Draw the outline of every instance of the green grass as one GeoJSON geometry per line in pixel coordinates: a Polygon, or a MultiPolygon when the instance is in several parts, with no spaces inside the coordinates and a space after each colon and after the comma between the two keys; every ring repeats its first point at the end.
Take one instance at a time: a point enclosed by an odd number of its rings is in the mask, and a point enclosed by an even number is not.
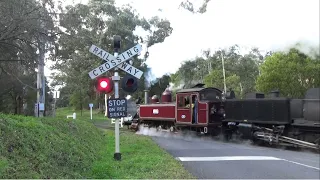
{"type": "Polygon", "coordinates": [[[75,121],[63,119],[59,119],[48,118],[38,119],[31,117],[8,115],[0,114],[0,173],[0,178],[12,178],[16,179],[33,178],[84,178],[83,174],[91,171],[92,164],[98,157],[97,153],[102,149],[106,141],[100,130],[90,123],[83,121],[75,121]]]}
{"type": "Polygon", "coordinates": [[[63,179],[74,178],[94,178],[113,179],[128,178],[132,179],[145,178],[156,178],[177,179],[194,178],[183,167],[179,162],[153,142],[150,137],[137,135],[130,131],[125,127],[120,131],[120,150],[122,154],[122,161],[114,161],[113,157],[114,151],[114,131],[112,129],[103,130],[96,127],[93,123],[103,124],[112,127],[109,120],[101,113],[94,111],[93,120],[90,120],[90,110],[83,110],[82,117],[77,110],[77,120],[67,119],[66,116],[73,113],[72,109],[68,108],[62,109],[58,109],[56,118],[49,117],[43,118],[39,118],[20,116],[0,114],[0,178],[22,179],[47,178],[63,179]]]}
{"type": "Polygon", "coordinates": [[[122,155],[122,161],[114,161],[113,156],[115,147],[114,136],[114,131],[106,131],[107,137],[107,145],[102,151],[100,160],[94,163],[92,174],[90,175],[92,178],[99,179],[105,178],[109,179],[113,178],[118,179],[184,179],[190,179],[194,178],[190,173],[185,170],[183,166],[170,155],[153,142],[150,137],[144,136],[136,135],[130,132],[122,131],[120,135],[120,151],[122,155]]]}
{"type": "Polygon", "coordinates": [[[92,119],[91,121],[90,118],[90,110],[85,110],[87,109],[82,110],[82,116],[81,114],[81,110],[73,110],[72,108],[68,107],[64,108],[60,108],[56,110],[56,117],[59,118],[66,118],[67,115],[72,115],[74,111],[76,114],[76,119],[81,120],[89,121],[98,122],[108,121],[109,122],[108,118],[104,116],[104,112],[99,111],[94,109],[92,113],[93,114],[92,119]]]}

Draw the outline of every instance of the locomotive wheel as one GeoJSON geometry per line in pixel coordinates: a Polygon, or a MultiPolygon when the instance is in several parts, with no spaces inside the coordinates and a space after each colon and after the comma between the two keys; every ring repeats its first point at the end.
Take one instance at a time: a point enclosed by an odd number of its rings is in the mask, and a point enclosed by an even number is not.
{"type": "Polygon", "coordinates": [[[172,133],[177,134],[181,133],[181,129],[175,126],[173,127],[174,131],[173,129],[172,133]]]}
{"type": "Polygon", "coordinates": [[[262,140],[257,138],[256,137],[255,135],[256,131],[253,131],[252,134],[252,138],[251,139],[252,143],[256,145],[261,146],[266,143],[262,140]]]}
{"type": "Polygon", "coordinates": [[[319,146],[320,148],[320,137],[313,142],[313,143],[319,146]]]}
{"type": "Polygon", "coordinates": [[[230,141],[232,138],[232,134],[228,132],[224,132],[223,137],[224,137],[224,141],[230,141]]]}
{"type": "Polygon", "coordinates": [[[160,126],[162,125],[158,126],[156,130],[161,132],[162,130],[162,126],[160,126]]]}
{"type": "Polygon", "coordinates": [[[223,141],[227,141],[231,140],[232,136],[232,131],[227,127],[229,126],[223,125],[221,128],[221,132],[223,139],[223,141]]]}

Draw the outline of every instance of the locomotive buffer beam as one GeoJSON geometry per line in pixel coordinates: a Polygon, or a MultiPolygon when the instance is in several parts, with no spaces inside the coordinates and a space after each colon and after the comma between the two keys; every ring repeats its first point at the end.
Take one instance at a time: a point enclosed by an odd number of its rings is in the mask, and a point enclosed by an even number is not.
{"type": "Polygon", "coordinates": [[[258,130],[253,134],[255,138],[269,142],[269,144],[271,144],[276,143],[274,144],[295,145],[310,148],[320,150],[320,146],[316,144],[288,137],[280,135],[284,132],[283,131],[284,127],[277,128],[277,127],[272,129],[268,128],[260,127],[255,126],[254,129],[258,130]]]}

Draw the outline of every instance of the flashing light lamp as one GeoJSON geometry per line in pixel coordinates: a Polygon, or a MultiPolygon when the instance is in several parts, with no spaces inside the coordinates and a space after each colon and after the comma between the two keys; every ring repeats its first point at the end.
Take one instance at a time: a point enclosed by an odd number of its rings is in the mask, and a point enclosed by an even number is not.
{"type": "Polygon", "coordinates": [[[121,86],[124,91],[130,93],[134,93],[137,89],[138,85],[138,81],[136,77],[135,79],[135,77],[130,75],[126,75],[121,81],[121,86]]]}
{"type": "Polygon", "coordinates": [[[113,91],[113,88],[114,84],[112,80],[110,78],[106,77],[100,77],[97,79],[97,83],[96,87],[98,91],[107,93],[107,94],[113,91]]]}

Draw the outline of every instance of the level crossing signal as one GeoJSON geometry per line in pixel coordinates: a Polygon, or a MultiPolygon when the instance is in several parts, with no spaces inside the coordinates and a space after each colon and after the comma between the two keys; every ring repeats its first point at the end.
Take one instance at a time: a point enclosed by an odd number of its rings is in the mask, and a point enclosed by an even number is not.
{"type": "Polygon", "coordinates": [[[96,83],[96,89],[100,92],[104,92],[108,94],[112,92],[113,91],[114,83],[111,79],[107,77],[101,76],[102,77],[98,77],[96,83]]]}
{"type": "MultiPolygon", "coordinates": [[[[140,55],[142,49],[142,45],[138,44],[125,51],[120,54],[118,54],[121,47],[121,36],[114,36],[114,55],[111,54],[93,44],[88,51],[106,62],[92,70],[88,73],[91,79],[97,78],[97,82],[96,86],[99,91],[104,91],[109,94],[113,89],[113,81],[114,83],[114,93],[115,99],[110,99],[107,101],[115,101],[119,100],[119,85],[120,77],[118,73],[118,69],[119,69],[132,76],[126,76],[121,80],[123,90],[129,92],[136,92],[138,84],[137,79],[140,79],[144,72],[126,62],[130,60],[136,55],[140,55]],[[116,70],[115,71],[112,79],[104,77],[98,77],[112,69],[116,70]]],[[[108,116],[112,115],[112,117],[116,118],[115,127],[115,149],[114,160],[121,160],[120,146],[119,137],[120,136],[119,129],[119,119],[117,118],[125,117],[127,113],[122,113],[127,111],[125,107],[126,107],[126,99],[123,99],[124,102],[123,107],[112,108],[108,108],[108,116]]]]}
{"type": "Polygon", "coordinates": [[[137,78],[133,77],[135,76],[130,75],[126,74],[128,75],[125,75],[121,81],[121,86],[122,90],[123,90],[129,93],[133,93],[137,90],[138,86],[138,82],[137,78]]]}

